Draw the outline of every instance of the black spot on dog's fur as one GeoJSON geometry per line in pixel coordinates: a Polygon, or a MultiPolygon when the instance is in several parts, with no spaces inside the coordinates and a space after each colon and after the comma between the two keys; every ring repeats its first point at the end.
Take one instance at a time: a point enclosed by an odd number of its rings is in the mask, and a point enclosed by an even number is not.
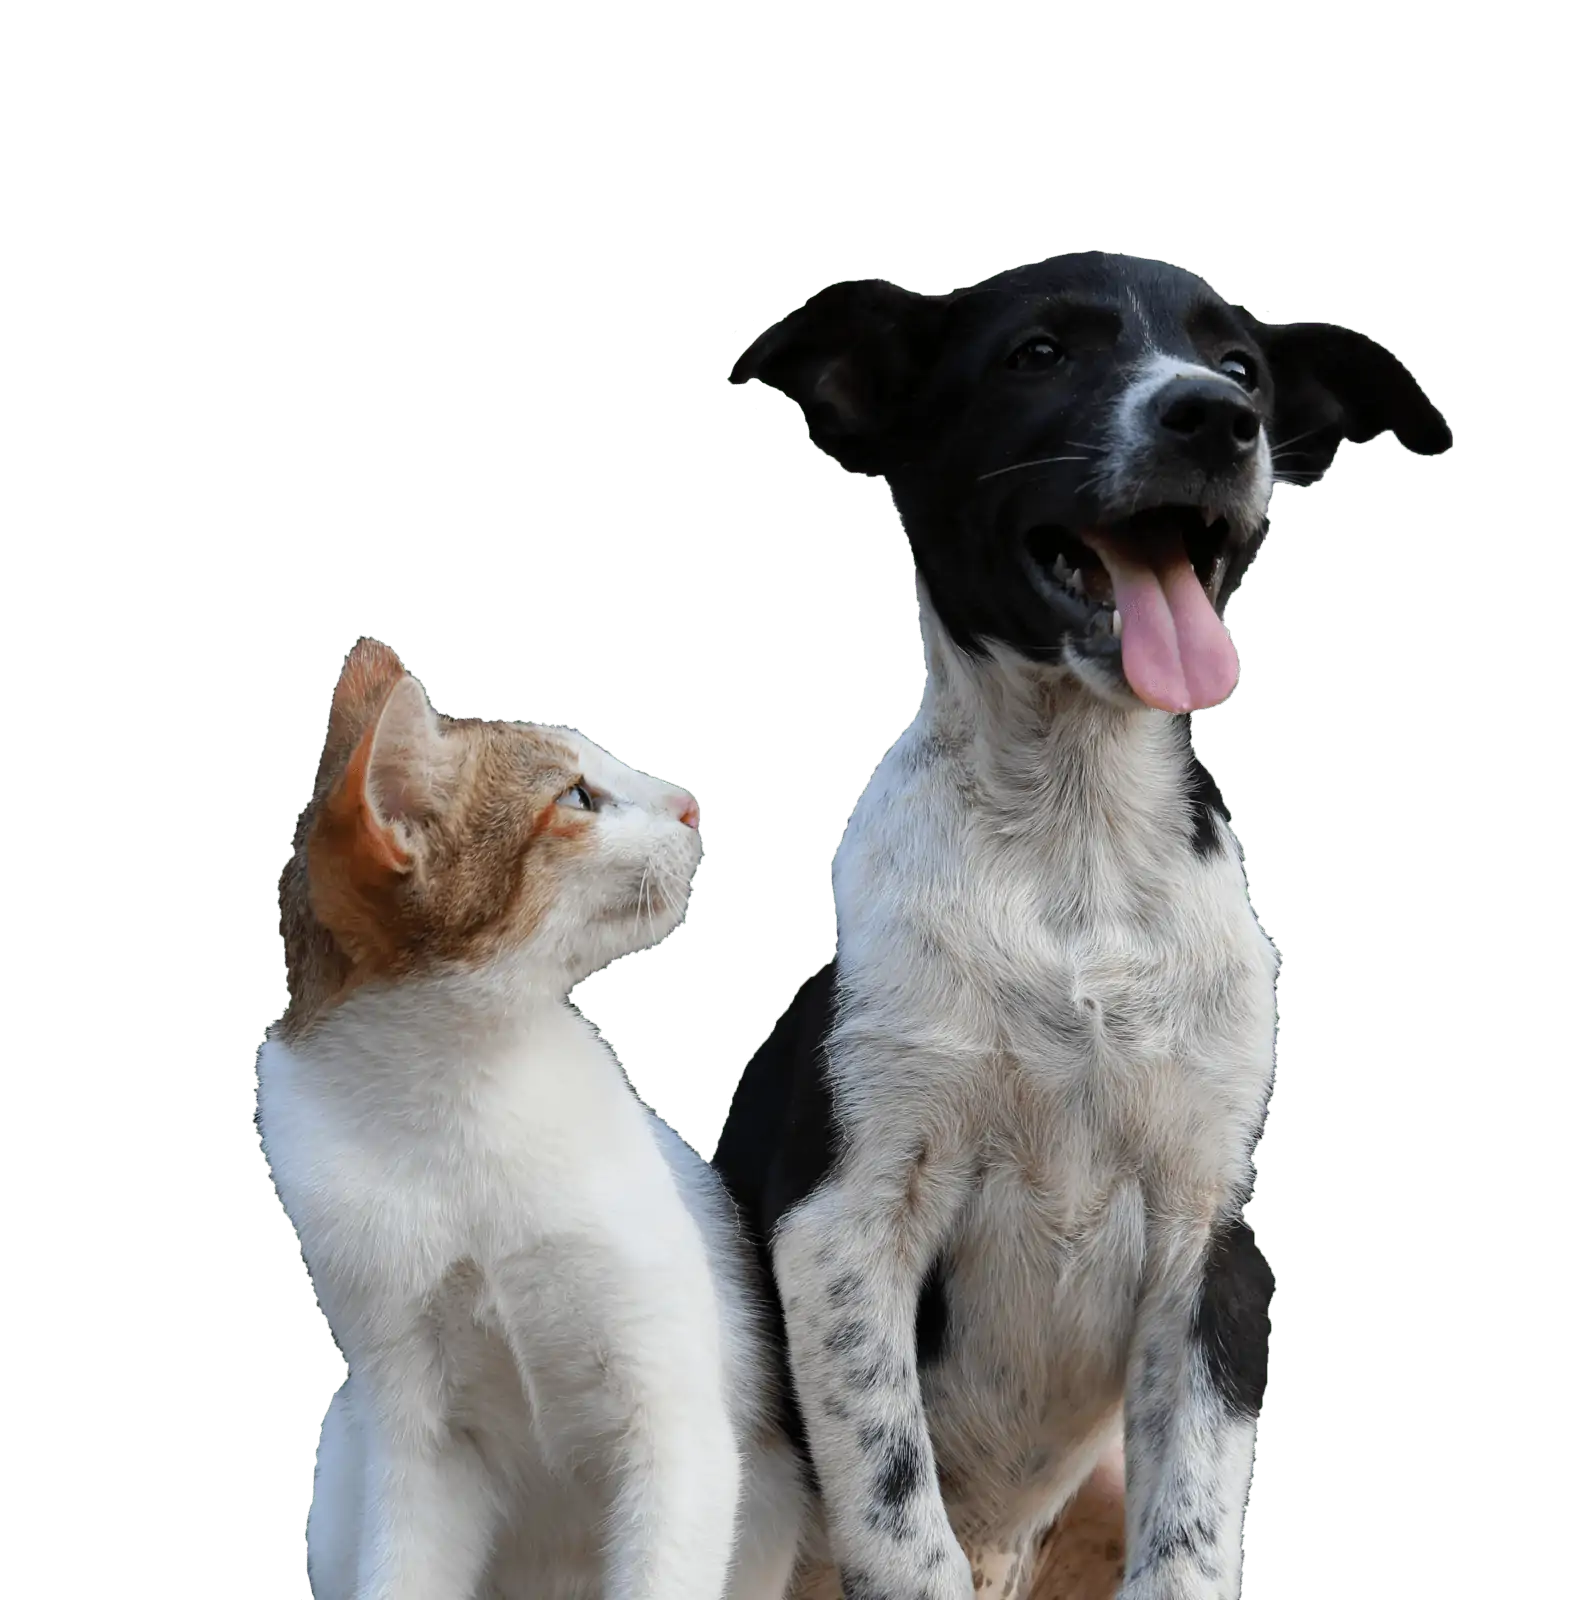
{"type": "Polygon", "coordinates": [[[888,1591],[869,1578],[854,1571],[841,1568],[840,1577],[841,1587],[846,1600],[892,1600],[888,1591]]]}
{"type": "Polygon", "coordinates": [[[868,1526],[898,1541],[908,1538],[912,1531],[910,1504],[929,1482],[928,1460],[923,1448],[907,1428],[876,1426],[860,1431],[859,1441],[866,1455],[880,1458],[872,1486],[872,1501],[864,1513],[868,1526]]]}
{"type": "Polygon", "coordinates": [[[871,1390],[896,1381],[903,1382],[911,1378],[911,1368],[896,1365],[885,1353],[878,1353],[868,1360],[851,1362],[843,1370],[843,1380],[849,1388],[864,1391],[871,1390]]]}
{"type": "Polygon", "coordinates": [[[1153,1334],[1146,1339],[1139,1359],[1140,1377],[1143,1390],[1152,1395],[1158,1395],[1166,1372],[1166,1361],[1159,1341],[1153,1334]]]}
{"type": "Polygon", "coordinates": [[[900,1508],[923,1487],[928,1479],[927,1462],[922,1447],[912,1434],[902,1429],[884,1447],[884,1459],[875,1478],[874,1491],[880,1503],[885,1506],[900,1508]]]}
{"type": "Polygon", "coordinates": [[[943,732],[931,732],[907,745],[902,754],[903,770],[908,774],[928,770],[957,757],[966,748],[967,740],[965,735],[950,735],[943,732]]]}
{"type": "Polygon", "coordinates": [[[915,1328],[916,1359],[920,1368],[933,1365],[941,1358],[945,1345],[949,1321],[949,1308],[947,1294],[947,1267],[943,1258],[937,1258],[931,1266],[922,1283],[917,1304],[915,1328]]]}
{"type": "Polygon", "coordinates": [[[1183,718],[1185,737],[1189,737],[1186,755],[1185,786],[1191,825],[1191,844],[1197,856],[1207,858],[1219,852],[1222,842],[1216,818],[1229,823],[1231,816],[1219,788],[1209,772],[1196,757],[1188,731],[1188,718],[1183,718]]]}
{"type": "Polygon", "coordinates": [[[1211,1241],[1194,1328],[1196,1341],[1218,1393],[1233,1414],[1252,1418],[1259,1413],[1266,1384],[1270,1325],[1269,1306],[1275,1281],[1248,1225],[1236,1219],[1221,1226],[1211,1241]]]}
{"type": "Polygon", "coordinates": [[[1161,1404],[1135,1409],[1129,1424],[1136,1444],[1151,1458],[1159,1457],[1164,1449],[1170,1434],[1171,1424],[1171,1413],[1161,1404]]]}
{"type": "Polygon", "coordinates": [[[737,1088],[713,1162],[758,1240],[767,1245],[779,1220],[818,1185],[837,1160],[841,1141],[830,1086],[824,1048],[835,1017],[836,969],[833,960],[804,984],[766,1042],[753,1057],[737,1088]]]}
{"type": "Polygon", "coordinates": [[[1146,1541],[1142,1555],[1135,1564],[1132,1576],[1138,1578],[1178,1558],[1189,1557],[1204,1578],[1213,1581],[1220,1575],[1208,1552],[1215,1539],[1214,1531],[1207,1521],[1197,1519],[1188,1523],[1178,1523],[1153,1529],[1146,1541]]]}
{"type": "Polygon", "coordinates": [[[836,967],[833,960],[804,984],[740,1079],[713,1162],[738,1209],[757,1256],[762,1284],[780,1357],[782,1415],[787,1433],[802,1458],[810,1484],[816,1487],[806,1435],[789,1370],[788,1341],[773,1274],[771,1250],[773,1231],[782,1217],[816,1188],[838,1158],[841,1145],[824,1050],[834,1020],[836,1001],[836,967]]]}
{"type": "Polygon", "coordinates": [[[838,1309],[851,1304],[863,1291],[865,1281],[861,1272],[849,1271],[839,1275],[828,1284],[827,1292],[831,1305],[838,1309]]]}
{"type": "Polygon", "coordinates": [[[842,1354],[856,1352],[868,1341],[870,1333],[869,1325],[860,1319],[850,1319],[835,1326],[826,1336],[823,1342],[826,1350],[833,1354],[842,1354]]]}

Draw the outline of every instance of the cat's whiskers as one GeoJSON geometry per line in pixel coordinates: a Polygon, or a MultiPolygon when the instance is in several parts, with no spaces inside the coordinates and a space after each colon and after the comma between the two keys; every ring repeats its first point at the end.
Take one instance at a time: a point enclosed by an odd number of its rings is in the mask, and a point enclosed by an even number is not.
{"type": "Polygon", "coordinates": [[[651,879],[655,863],[649,859],[643,866],[637,897],[634,918],[635,930],[638,937],[642,934],[646,922],[651,920],[650,898],[651,894],[651,879]]]}
{"type": "Polygon", "coordinates": [[[673,863],[655,857],[646,863],[638,891],[637,924],[639,930],[643,921],[654,922],[662,915],[675,920],[682,914],[689,894],[691,875],[673,863]]]}

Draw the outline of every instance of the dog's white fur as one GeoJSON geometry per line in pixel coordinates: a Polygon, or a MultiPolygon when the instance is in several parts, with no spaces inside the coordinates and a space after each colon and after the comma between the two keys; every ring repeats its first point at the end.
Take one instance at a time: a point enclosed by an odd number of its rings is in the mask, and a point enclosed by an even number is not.
{"type": "MultiPolygon", "coordinates": [[[[1146,411],[1170,392],[1169,386],[1181,381],[1228,382],[1236,395],[1248,397],[1238,382],[1206,365],[1156,351],[1138,361],[1113,408],[1100,487],[1103,497],[1115,504],[1135,506],[1140,476],[1153,464],[1153,429],[1146,425],[1146,411]]],[[[1274,484],[1269,435],[1263,427],[1257,438],[1255,456],[1247,473],[1227,485],[1206,485],[1202,500],[1213,512],[1227,517],[1234,526],[1252,531],[1264,520],[1274,484]]]]}
{"type": "Polygon", "coordinates": [[[1186,1347],[1211,1227],[1242,1203],[1272,1073],[1276,955],[1250,909],[1237,843],[1219,821],[1219,849],[1204,857],[1190,848],[1184,735],[1170,715],[1105,701],[1073,678],[1000,649],[976,660],[948,641],[920,584],[929,675],[921,712],[868,783],[835,861],[841,1011],[826,1054],[847,1143],[831,1175],[785,1217],[774,1243],[799,1397],[822,1476],[830,1546],[852,1592],[963,1600],[972,1587],[954,1532],[977,1551],[1024,1553],[1083,1481],[1129,1408],[1129,1561],[1192,1520],[1213,1532],[1206,1548],[1162,1554],[1153,1571],[1128,1577],[1126,1597],[1230,1597],[1235,1591],[1254,1428],[1223,1409],[1186,1347]],[[957,1337],[919,1383],[913,1359],[918,1285],[942,1252],[956,1258],[957,1337]],[[880,1453],[865,1441],[893,1440],[939,1467],[943,1488],[910,1495],[897,1522],[879,1518],[880,1453]],[[1161,1419],[1164,1449],[1135,1442],[1134,1417],[1161,1419]]]}
{"type": "Polygon", "coordinates": [[[595,818],[599,846],[529,942],[482,965],[356,991],[294,1044],[272,1035],[259,1055],[261,1137],[324,1310],[350,1371],[324,1422],[308,1537],[315,1600],[712,1600],[778,1600],[793,1561],[803,1494],[793,1456],[773,1420],[773,1375],[747,1254],[717,1177],[635,1098],[609,1048],[566,998],[573,983],[616,955],[652,942],[678,922],[701,844],[677,819],[679,795],[561,730],[582,749],[588,776],[613,798],[595,818]],[[610,914],[643,867],[657,876],[659,896],[631,920],[610,914]]]}
{"type": "Polygon", "coordinates": [[[800,1407],[822,1492],[831,1552],[847,1600],[966,1600],[978,1574],[1020,1589],[1031,1542],[1097,1459],[1121,1416],[1127,1460],[1126,1600],[1235,1600],[1242,1516],[1266,1374],[1272,1275],[1241,1215],[1272,1074],[1276,955],[1250,910],[1240,856],[1213,785],[1192,756],[1186,723],[1135,698],[1097,572],[1066,570],[1081,547],[1155,566],[1179,654],[1218,643],[1188,578],[1220,608],[1256,555],[1274,478],[1315,482],[1343,442],[1391,430],[1417,454],[1448,449],[1448,428],[1392,354],[1348,328],[1263,324],[1175,267],[1094,253],[1029,264],[945,297],[919,297],[877,279],[833,284],[753,341],[731,378],[763,380],[801,404],[812,440],[850,470],[886,478],[919,565],[929,684],[919,716],[872,778],[835,861],[838,957],[801,992],[743,1080],[718,1160],[771,1243],[800,1407]],[[844,358],[855,409],[839,419],[813,381],[819,362],[844,358]]]}

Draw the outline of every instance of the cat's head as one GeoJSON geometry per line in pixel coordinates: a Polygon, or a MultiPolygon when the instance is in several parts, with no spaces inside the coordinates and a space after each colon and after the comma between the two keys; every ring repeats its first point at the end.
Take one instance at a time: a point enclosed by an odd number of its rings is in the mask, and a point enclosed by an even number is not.
{"type": "Polygon", "coordinates": [[[420,684],[385,645],[363,638],[349,654],[337,686],[313,798],[299,820],[293,856],[281,878],[282,921],[291,1000],[284,1027],[304,1026],[357,986],[446,968],[501,966],[516,978],[564,990],[618,956],[654,943],[679,923],[701,853],[697,806],[690,794],[628,768],[575,731],[527,724],[450,718],[434,712],[420,684]]]}

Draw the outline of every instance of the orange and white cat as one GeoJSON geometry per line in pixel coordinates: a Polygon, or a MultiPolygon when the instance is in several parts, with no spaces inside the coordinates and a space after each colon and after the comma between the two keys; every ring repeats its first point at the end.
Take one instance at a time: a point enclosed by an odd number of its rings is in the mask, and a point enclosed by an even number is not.
{"type": "Polygon", "coordinates": [[[274,1179],[350,1374],[323,1422],[307,1542],[315,1600],[775,1600],[785,1593],[805,1508],[801,1476],[775,1419],[776,1376],[746,1248],[717,1177],[634,1096],[612,1052],[568,1000],[573,984],[618,956],[654,943],[679,923],[701,850],[695,801],[564,729],[441,717],[387,647],[362,639],[349,656],[334,696],[325,751],[280,889],[291,1002],[259,1053],[259,1129],[274,1179]]]}

